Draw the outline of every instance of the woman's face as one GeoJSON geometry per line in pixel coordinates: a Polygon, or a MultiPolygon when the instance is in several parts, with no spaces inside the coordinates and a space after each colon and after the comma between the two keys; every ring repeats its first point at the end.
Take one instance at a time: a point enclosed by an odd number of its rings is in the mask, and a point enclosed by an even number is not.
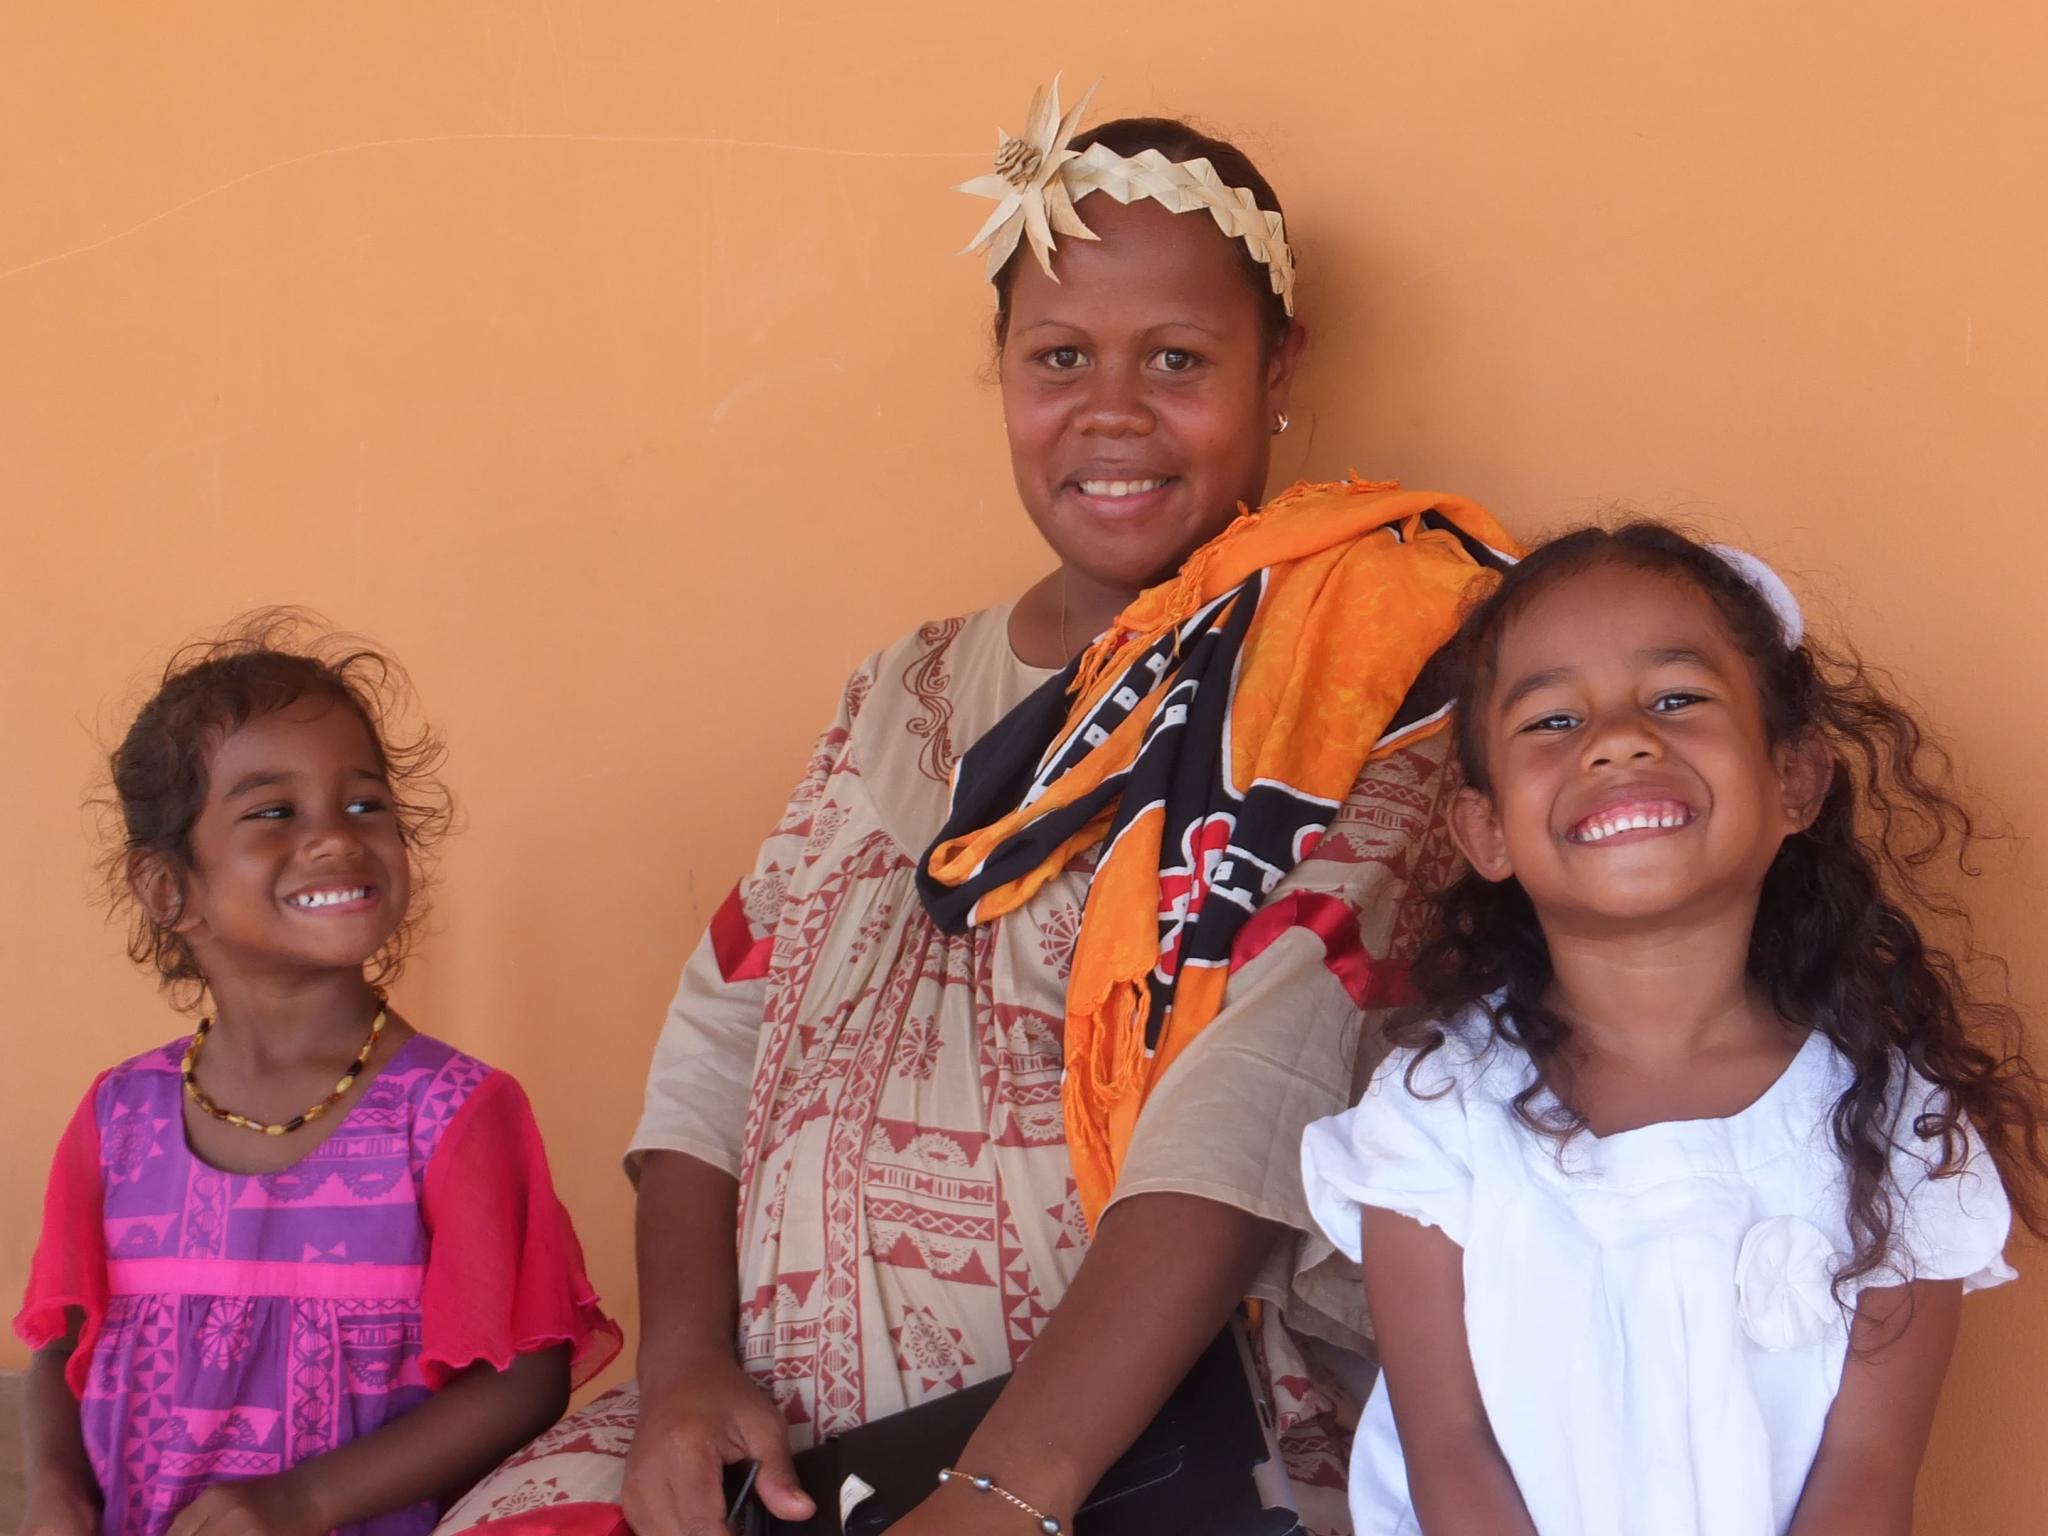
{"type": "Polygon", "coordinates": [[[1125,206],[1096,195],[1080,211],[1100,239],[1061,238],[1053,259],[1060,282],[1047,278],[1027,252],[1018,256],[1000,375],[1015,482],[1029,516],[1067,567],[1107,586],[1135,590],[1171,573],[1185,556],[1228,524],[1240,502],[1255,506],[1263,499],[1275,414],[1284,408],[1303,334],[1297,326],[1276,346],[1267,345],[1261,306],[1229,240],[1206,214],[1174,214],[1149,199],[1125,206]]]}

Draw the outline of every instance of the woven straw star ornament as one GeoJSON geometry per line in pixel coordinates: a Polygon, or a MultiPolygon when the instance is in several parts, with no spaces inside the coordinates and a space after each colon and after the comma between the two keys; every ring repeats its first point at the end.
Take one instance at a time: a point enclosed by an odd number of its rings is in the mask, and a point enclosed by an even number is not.
{"type": "Polygon", "coordinates": [[[1205,157],[1176,163],[1154,148],[1126,158],[1100,142],[1078,152],[1069,145],[1095,93],[1092,86],[1070,113],[1060,114],[1059,77],[1034,94],[1022,137],[1000,132],[994,171],[961,184],[958,190],[994,200],[997,205],[962,254],[987,246],[986,276],[992,283],[1025,237],[1042,270],[1057,281],[1051,262],[1056,233],[1090,241],[1098,238],[1078,216],[1076,202],[1099,191],[1124,204],[1148,198],[1176,213],[1206,211],[1226,236],[1243,241],[1251,255],[1268,269],[1272,290],[1293,314],[1294,263],[1280,214],[1260,208],[1252,192],[1226,184],[1205,157]]]}
{"type": "Polygon", "coordinates": [[[997,206],[962,255],[988,242],[987,278],[992,282],[1025,234],[1042,269],[1052,277],[1053,232],[1089,240],[1097,238],[1079,218],[1060,170],[1079,155],[1068,146],[1095,92],[1092,85],[1069,114],[1060,115],[1059,76],[1049,86],[1034,92],[1023,136],[1015,138],[1000,130],[994,171],[961,184],[960,191],[997,200],[997,206]]]}

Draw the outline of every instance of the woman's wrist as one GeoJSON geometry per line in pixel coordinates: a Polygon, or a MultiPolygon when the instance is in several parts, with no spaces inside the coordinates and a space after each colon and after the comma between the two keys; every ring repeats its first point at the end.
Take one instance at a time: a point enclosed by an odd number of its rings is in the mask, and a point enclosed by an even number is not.
{"type": "Polygon", "coordinates": [[[636,1370],[643,1396],[658,1394],[708,1370],[739,1369],[737,1353],[730,1330],[681,1325],[660,1334],[645,1334],[636,1355],[636,1370]]]}
{"type": "Polygon", "coordinates": [[[1030,1536],[1045,1529],[1040,1521],[1050,1518],[1062,1533],[1072,1533],[1078,1497],[1057,1501],[1035,1489],[1027,1492],[1022,1482],[1013,1484],[964,1453],[956,1468],[961,1475],[942,1481],[932,1498],[937,1507],[947,1512],[949,1529],[989,1536],[1030,1536]],[[987,1478],[992,1485],[986,1492],[977,1485],[976,1478],[987,1478]]]}

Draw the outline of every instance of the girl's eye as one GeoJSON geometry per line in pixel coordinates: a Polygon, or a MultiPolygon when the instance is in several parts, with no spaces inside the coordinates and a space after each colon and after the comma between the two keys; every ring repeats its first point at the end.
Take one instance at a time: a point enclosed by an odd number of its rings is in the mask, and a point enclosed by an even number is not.
{"type": "Polygon", "coordinates": [[[1653,712],[1671,713],[1696,703],[1703,702],[1705,696],[1695,693],[1676,691],[1661,694],[1651,704],[1653,712]]]}
{"type": "Polygon", "coordinates": [[[1040,354],[1039,360],[1054,371],[1071,371],[1079,367],[1083,360],[1083,355],[1077,347],[1064,346],[1051,348],[1040,354]]]}
{"type": "Polygon", "coordinates": [[[1541,717],[1530,722],[1522,728],[1522,733],[1554,733],[1571,729],[1579,723],[1576,717],[1566,713],[1560,712],[1541,717]]]}
{"type": "Polygon", "coordinates": [[[291,807],[285,805],[261,806],[245,815],[244,819],[277,821],[287,819],[292,815],[291,807]]]}
{"type": "Polygon", "coordinates": [[[351,801],[347,808],[352,814],[363,815],[375,814],[389,809],[387,802],[382,797],[368,796],[357,798],[351,801]]]}
{"type": "Polygon", "coordinates": [[[1197,355],[1184,349],[1168,348],[1160,351],[1157,355],[1158,362],[1163,371],[1171,373],[1184,373],[1192,370],[1201,361],[1197,355]]]}

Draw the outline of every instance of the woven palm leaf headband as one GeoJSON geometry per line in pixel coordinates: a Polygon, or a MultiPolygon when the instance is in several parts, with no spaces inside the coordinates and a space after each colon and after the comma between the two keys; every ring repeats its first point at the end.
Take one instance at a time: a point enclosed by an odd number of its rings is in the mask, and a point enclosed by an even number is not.
{"type": "Polygon", "coordinates": [[[1024,238],[1044,271],[1057,282],[1050,260],[1057,234],[1091,241],[1098,238],[1078,216],[1074,205],[1091,193],[1104,192],[1125,205],[1148,197],[1176,213],[1206,211],[1227,237],[1243,240],[1254,258],[1267,266],[1273,291],[1293,315],[1294,264],[1280,214],[1260,208],[1252,192],[1226,184],[1205,157],[1175,163],[1154,148],[1126,158],[1099,142],[1080,152],[1068,147],[1095,92],[1092,86],[1070,113],[1061,115],[1058,77],[1034,94],[1022,137],[1000,132],[994,171],[961,184],[958,190],[994,200],[997,206],[962,254],[987,246],[987,278],[992,282],[1024,238]]]}

